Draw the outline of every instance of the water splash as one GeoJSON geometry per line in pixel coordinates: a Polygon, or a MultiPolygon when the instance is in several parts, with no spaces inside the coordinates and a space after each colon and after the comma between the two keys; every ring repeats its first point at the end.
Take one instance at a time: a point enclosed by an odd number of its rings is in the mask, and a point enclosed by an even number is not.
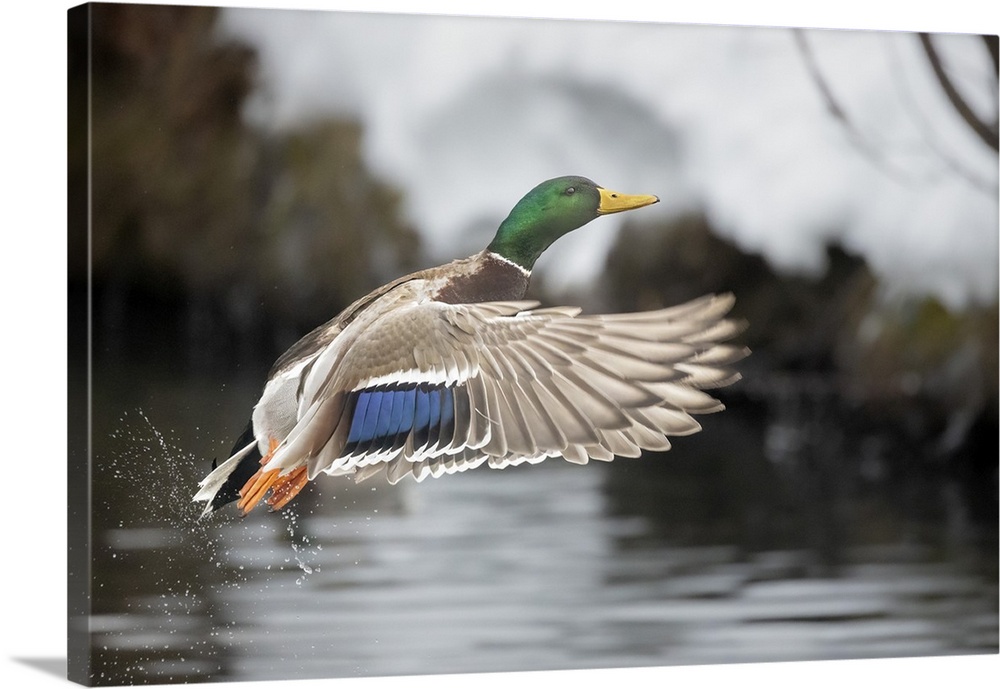
{"type": "Polygon", "coordinates": [[[238,519],[230,509],[200,520],[202,506],[191,501],[208,459],[182,448],[184,443],[143,408],[123,410],[93,459],[94,513],[94,580],[96,593],[91,624],[96,681],[134,683],[190,680],[223,672],[234,629],[241,629],[276,587],[301,586],[320,569],[317,563],[321,545],[312,543],[293,508],[267,519],[238,519]],[[122,581],[128,582],[129,595],[122,597],[122,581]]]}
{"type": "Polygon", "coordinates": [[[298,526],[298,514],[293,510],[286,510],[281,513],[286,522],[286,531],[291,539],[291,544],[294,559],[303,574],[296,579],[296,585],[301,586],[309,575],[320,571],[320,566],[311,564],[318,555],[318,551],[322,549],[320,545],[312,546],[310,537],[303,532],[296,536],[296,531],[298,526]]]}
{"type": "Polygon", "coordinates": [[[213,633],[213,590],[205,585],[207,569],[220,561],[220,541],[207,524],[197,522],[198,508],[192,501],[193,479],[202,458],[183,450],[167,430],[161,429],[142,407],[123,411],[92,458],[94,601],[90,624],[96,681],[135,683],[186,681],[221,671],[225,647],[213,633]],[[122,586],[126,584],[131,595],[122,598],[122,586]]]}

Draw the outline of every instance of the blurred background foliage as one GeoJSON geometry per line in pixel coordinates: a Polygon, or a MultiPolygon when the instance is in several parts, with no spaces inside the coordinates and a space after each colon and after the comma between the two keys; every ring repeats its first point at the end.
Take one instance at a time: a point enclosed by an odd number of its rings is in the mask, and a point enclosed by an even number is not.
{"type": "MultiPolygon", "coordinates": [[[[245,45],[218,42],[214,29],[217,8],[106,5],[93,12],[91,131],[92,210],[91,261],[97,338],[111,351],[184,344],[195,364],[232,359],[232,351],[265,359],[366,291],[421,265],[419,237],[398,213],[401,192],[375,178],[366,169],[360,155],[362,128],[355,120],[318,121],[306,130],[279,135],[262,133],[242,124],[239,109],[254,85],[255,53],[245,45]]],[[[81,285],[88,269],[86,246],[70,245],[70,282],[81,285]]],[[[71,170],[85,171],[87,150],[71,151],[71,170]]],[[[70,65],[79,73],[88,65],[70,65]]]]}
{"type": "MultiPolygon", "coordinates": [[[[961,312],[951,312],[934,297],[887,297],[864,260],[835,244],[827,247],[826,272],[816,277],[777,274],[760,255],[747,254],[716,234],[703,216],[690,214],[667,227],[626,226],[609,258],[602,288],[613,310],[655,309],[709,292],[732,291],[737,295],[736,313],[748,322],[742,338],[753,353],[740,367],[745,379],[732,390],[719,391],[741,430],[706,433],[674,442],[694,446],[692,454],[719,460],[704,476],[726,476],[727,458],[739,446],[741,474],[721,483],[726,503],[746,502],[748,485],[765,512],[782,513],[790,497],[804,517],[812,513],[803,503],[819,501],[833,505],[872,488],[887,488],[903,500],[897,507],[913,517],[945,520],[959,512],[966,533],[995,538],[997,510],[997,384],[998,304],[971,305],[961,312]],[[920,489],[906,490],[914,482],[933,492],[947,485],[959,487],[950,506],[920,489]]],[[[669,487],[648,477],[632,483],[649,487],[651,508],[665,509],[661,493],[669,487]]],[[[879,533],[872,513],[855,513],[857,533],[879,533]]],[[[627,472],[663,474],[664,462],[627,464],[627,472]]],[[[797,539],[820,544],[827,536],[814,533],[797,539]]],[[[760,523],[747,529],[758,529],[769,520],[762,514],[760,523]]]]}
{"type": "MultiPolygon", "coordinates": [[[[78,182],[91,170],[92,227],[89,254],[81,236],[70,236],[70,293],[85,290],[89,270],[93,289],[95,356],[106,361],[169,352],[172,364],[192,368],[230,364],[265,369],[287,345],[364,293],[397,276],[430,264],[419,235],[400,212],[404,193],[368,171],[361,155],[364,125],[352,119],[319,118],[306,127],[282,133],[260,132],[241,119],[241,106],[255,87],[255,53],[249,46],[217,37],[215,8],[104,5],[92,14],[92,64],[70,64],[70,78],[91,75],[90,160],[84,146],[70,151],[70,173],[78,182]]],[[[745,381],[722,395],[731,408],[751,409],[762,451],[773,460],[790,441],[767,422],[788,407],[802,410],[823,399],[823,428],[849,435],[860,478],[891,481],[895,442],[911,445],[932,475],[961,480],[977,522],[995,523],[997,511],[997,301],[953,312],[933,298],[887,296],[865,261],[839,245],[828,246],[826,272],[818,278],[777,273],[762,256],[744,252],[716,233],[705,217],[693,212],[661,225],[629,221],[618,237],[600,284],[588,294],[547,294],[542,275],[532,287],[535,298],[620,310],[657,308],[712,291],[735,292],[737,314],[750,324],[743,339],[754,352],[743,368],[745,381]]],[[[783,415],[802,435],[815,421],[783,415]]],[[[663,463],[628,464],[627,472],[656,471],[663,463]]],[[[823,432],[795,442],[826,442],[823,432]]],[[[690,442],[714,443],[709,433],[690,442]]]]}

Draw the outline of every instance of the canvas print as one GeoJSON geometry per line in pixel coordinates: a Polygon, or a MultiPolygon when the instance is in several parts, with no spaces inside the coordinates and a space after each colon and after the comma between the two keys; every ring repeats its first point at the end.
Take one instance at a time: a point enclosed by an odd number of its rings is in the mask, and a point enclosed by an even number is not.
{"type": "Polygon", "coordinates": [[[730,27],[94,3],[69,10],[69,677],[99,686],[982,654],[998,653],[998,40],[990,35],[730,27]]]}

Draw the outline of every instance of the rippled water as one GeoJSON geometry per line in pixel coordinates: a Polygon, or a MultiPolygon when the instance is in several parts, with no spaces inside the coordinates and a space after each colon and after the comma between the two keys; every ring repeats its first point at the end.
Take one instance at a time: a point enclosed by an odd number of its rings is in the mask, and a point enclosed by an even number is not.
{"type": "MultiPolygon", "coordinates": [[[[189,498],[213,456],[223,456],[254,399],[254,375],[242,382],[139,377],[132,371],[105,372],[108,396],[95,399],[95,484],[94,615],[91,625],[95,683],[106,684],[499,671],[997,652],[996,542],[957,537],[954,522],[936,516],[924,520],[894,509],[894,495],[846,495],[830,506],[820,499],[778,508],[754,472],[754,459],[735,445],[725,457],[692,455],[698,446],[678,447],[666,456],[625,462],[668,462],[657,475],[597,462],[581,468],[557,462],[392,486],[325,478],[282,513],[255,512],[243,520],[225,513],[200,522],[189,498]]],[[[738,412],[731,414],[732,429],[721,422],[705,431],[723,438],[740,432],[738,412]]]]}

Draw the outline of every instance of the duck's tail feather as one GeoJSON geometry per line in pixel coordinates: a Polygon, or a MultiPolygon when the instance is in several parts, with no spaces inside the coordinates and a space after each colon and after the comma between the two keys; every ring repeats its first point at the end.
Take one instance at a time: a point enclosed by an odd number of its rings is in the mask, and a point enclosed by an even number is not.
{"type": "Polygon", "coordinates": [[[193,497],[193,501],[203,501],[207,502],[201,518],[231,502],[240,498],[240,490],[260,468],[262,457],[259,450],[257,441],[254,435],[251,421],[235,444],[228,459],[220,465],[213,459],[213,471],[200,482],[197,494],[193,497]]]}

